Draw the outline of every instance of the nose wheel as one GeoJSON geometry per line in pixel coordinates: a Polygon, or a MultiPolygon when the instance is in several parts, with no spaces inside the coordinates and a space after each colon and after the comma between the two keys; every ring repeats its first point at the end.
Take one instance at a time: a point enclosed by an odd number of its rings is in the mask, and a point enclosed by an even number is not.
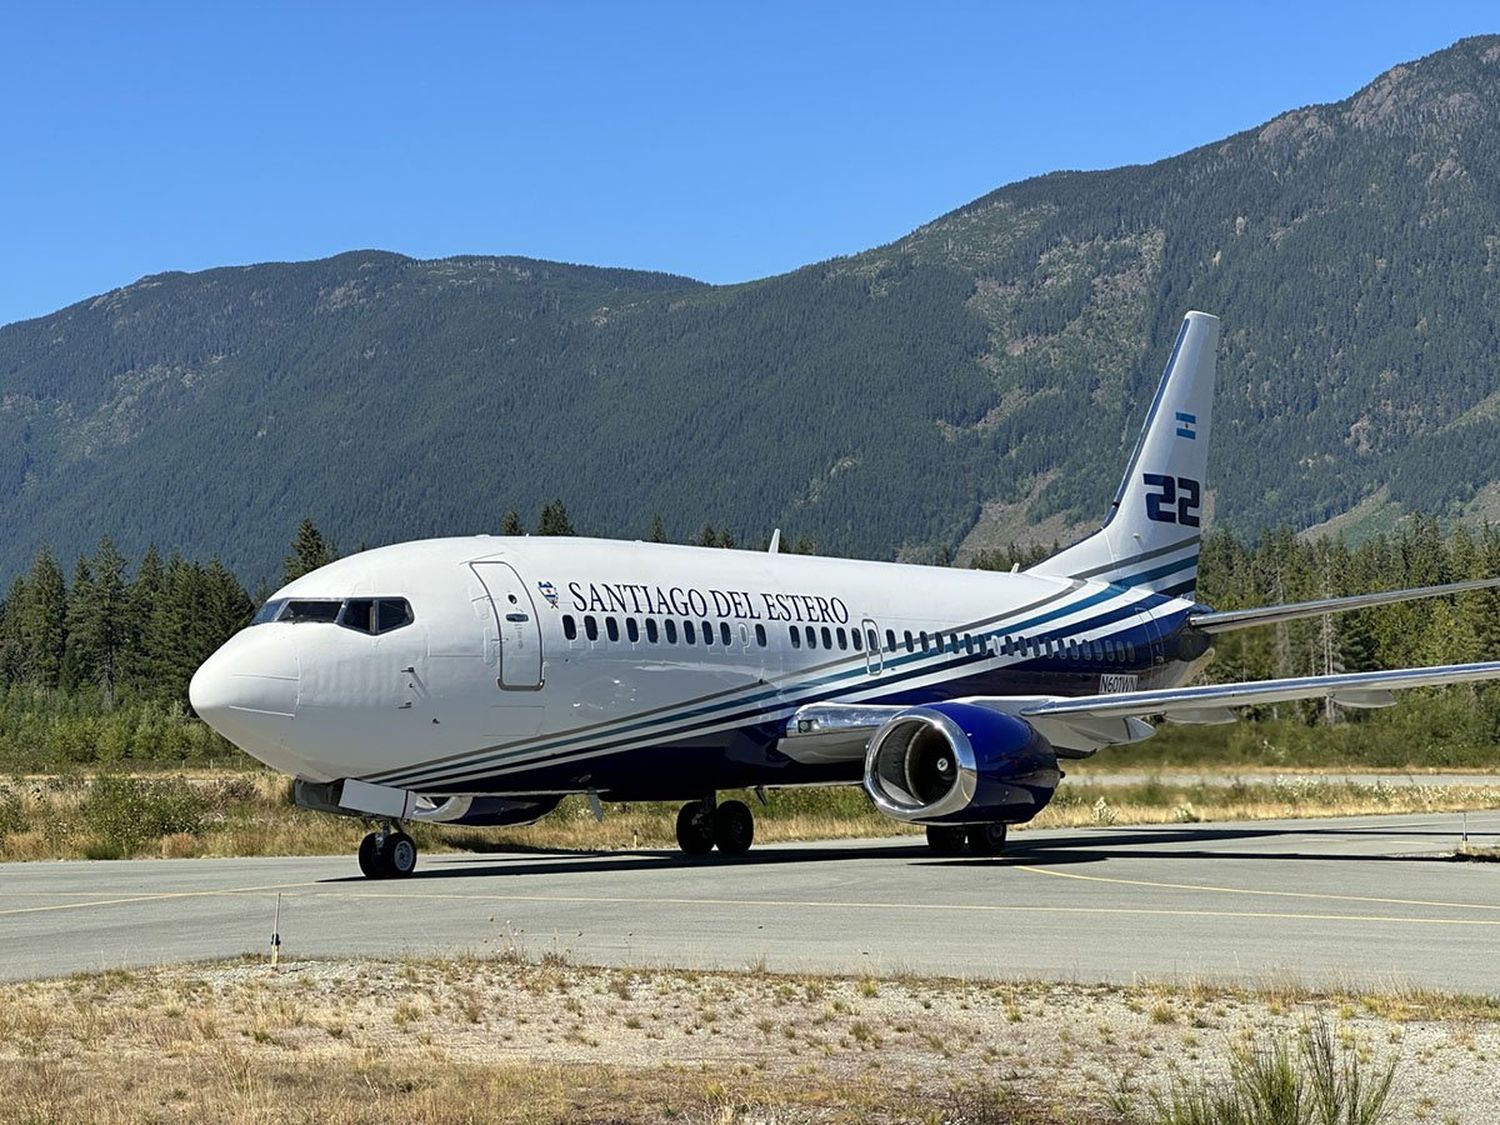
{"type": "Polygon", "coordinates": [[[745,803],[734,799],[720,803],[711,800],[689,802],[680,809],[676,824],[676,834],[680,849],[686,855],[705,855],[716,847],[722,854],[737,855],[746,853],[754,842],[754,815],[745,803]]]}
{"type": "Polygon", "coordinates": [[[368,878],[399,878],[409,876],[415,869],[418,853],[415,843],[409,835],[398,830],[394,832],[384,830],[366,835],[361,842],[358,852],[358,861],[362,873],[368,878]]]}

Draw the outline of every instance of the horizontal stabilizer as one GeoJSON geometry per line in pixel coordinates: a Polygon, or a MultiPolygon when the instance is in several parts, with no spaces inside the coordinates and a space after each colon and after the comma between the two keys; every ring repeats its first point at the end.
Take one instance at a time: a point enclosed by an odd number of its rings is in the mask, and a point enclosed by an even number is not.
{"type": "Polygon", "coordinates": [[[1500,576],[1434,586],[1379,592],[1257,608],[1200,614],[1189,619],[1191,625],[1205,632],[1216,633],[1370,607],[1500,587],[1500,576]]]}

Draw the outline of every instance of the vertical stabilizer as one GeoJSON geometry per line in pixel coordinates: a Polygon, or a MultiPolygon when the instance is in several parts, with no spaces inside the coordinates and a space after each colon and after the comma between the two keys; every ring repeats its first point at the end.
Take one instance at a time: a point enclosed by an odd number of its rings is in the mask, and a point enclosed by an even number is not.
{"type": "Polygon", "coordinates": [[[1099,532],[1030,569],[1030,573],[1077,578],[1091,578],[1163,593],[1191,595],[1196,583],[1219,327],[1218,317],[1196,311],[1187,313],[1105,525],[1099,532]]]}

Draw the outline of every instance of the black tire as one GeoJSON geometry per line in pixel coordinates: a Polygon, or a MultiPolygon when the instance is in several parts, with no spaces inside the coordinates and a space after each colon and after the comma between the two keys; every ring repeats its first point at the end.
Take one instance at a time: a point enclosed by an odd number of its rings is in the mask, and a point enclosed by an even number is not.
{"type": "Polygon", "coordinates": [[[380,844],[380,836],[376,833],[370,833],[362,839],[358,851],[358,861],[361,872],[368,878],[385,878],[383,862],[384,856],[380,844]]]}
{"type": "Polygon", "coordinates": [[[931,851],[940,856],[955,856],[964,853],[967,838],[966,831],[962,826],[935,826],[927,826],[926,832],[927,842],[931,851]]]}
{"type": "Polygon", "coordinates": [[[684,805],[680,810],[676,822],[676,836],[680,848],[686,855],[704,855],[710,852],[714,845],[714,815],[704,802],[696,801],[684,805]]]}
{"type": "Polygon", "coordinates": [[[720,852],[727,855],[738,855],[746,853],[754,842],[754,820],[752,811],[744,802],[731,800],[719,804],[714,815],[714,841],[720,852]]]}
{"type": "Polygon", "coordinates": [[[417,866],[418,851],[413,839],[404,832],[397,832],[387,837],[383,851],[383,863],[387,875],[399,878],[409,877],[417,866]]]}
{"type": "Polygon", "coordinates": [[[988,823],[968,826],[966,831],[968,847],[971,853],[977,856],[1000,856],[1004,851],[1007,835],[1007,826],[1002,823],[988,823]]]}

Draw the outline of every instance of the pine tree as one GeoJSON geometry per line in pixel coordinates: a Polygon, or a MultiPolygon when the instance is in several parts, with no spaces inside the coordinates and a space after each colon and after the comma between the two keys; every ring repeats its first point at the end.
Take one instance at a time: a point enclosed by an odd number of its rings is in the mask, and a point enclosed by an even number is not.
{"type": "Polygon", "coordinates": [[[305,518],[301,523],[292,544],[292,551],[283,561],[282,585],[288,583],[335,560],[338,556],[333,544],[325,539],[311,518],[305,518]]]}
{"type": "Polygon", "coordinates": [[[27,598],[20,608],[18,626],[22,653],[21,666],[23,679],[38,686],[52,688],[58,687],[65,657],[67,629],[67,591],[63,572],[46,545],[40,548],[26,583],[27,598]]]}
{"type": "Polygon", "coordinates": [[[127,590],[127,618],[121,660],[121,686],[131,694],[145,697],[150,695],[152,671],[152,658],[147,646],[147,629],[156,605],[162,594],[164,579],[162,565],[156,548],[153,544],[147,549],[127,590]]]}
{"type": "Polygon", "coordinates": [[[694,541],[694,545],[702,547],[713,547],[718,545],[719,538],[718,533],[710,523],[705,524],[694,541]]]}
{"type": "Polygon", "coordinates": [[[661,514],[658,512],[653,515],[652,523],[648,532],[647,541],[654,543],[664,543],[668,541],[665,526],[661,514]]]}
{"type": "Polygon", "coordinates": [[[570,536],[575,534],[564,504],[560,499],[555,499],[553,502],[544,506],[538,523],[537,534],[545,536],[570,536]]]}
{"type": "Polygon", "coordinates": [[[512,508],[506,511],[502,519],[500,527],[500,534],[504,536],[522,536],[526,533],[523,525],[516,510],[512,508]]]}
{"type": "Polygon", "coordinates": [[[91,560],[81,557],[78,562],[78,573],[69,599],[68,645],[72,667],[69,672],[74,681],[95,683],[101,687],[107,701],[112,702],[120,679],[122,654],[127,644],[130,609],[125,577],[126,561],[107,534],[100,542],[97,553],[91,560]]]}

